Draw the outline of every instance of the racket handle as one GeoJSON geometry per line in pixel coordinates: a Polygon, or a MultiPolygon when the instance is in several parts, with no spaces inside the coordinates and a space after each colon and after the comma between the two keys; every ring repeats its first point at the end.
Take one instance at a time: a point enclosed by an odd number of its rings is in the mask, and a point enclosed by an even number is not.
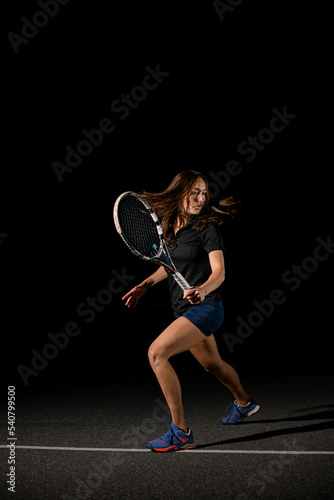
{"type": "Polygon", "coordinates": [[[181,288],[184,291],[189,290],[191,287],[182,275],[177,271],[175,271],[172,275],[175,280],[181,288]]]}

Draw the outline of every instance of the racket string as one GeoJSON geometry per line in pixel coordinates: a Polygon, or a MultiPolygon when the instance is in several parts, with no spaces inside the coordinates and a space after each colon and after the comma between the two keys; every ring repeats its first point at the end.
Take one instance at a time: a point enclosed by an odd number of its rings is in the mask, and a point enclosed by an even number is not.
{"type": "Polygon", "coordinates": [[[156,224],[150,214],[150,212],[140,200],[133,196],[129,195],[122,198],[120,201],[118,209],[118,216],[123,235],[130,245],[131,246],[144,256],[150,258],[156,258],[160,251],[160,238],[157,229],[156,224]]]}

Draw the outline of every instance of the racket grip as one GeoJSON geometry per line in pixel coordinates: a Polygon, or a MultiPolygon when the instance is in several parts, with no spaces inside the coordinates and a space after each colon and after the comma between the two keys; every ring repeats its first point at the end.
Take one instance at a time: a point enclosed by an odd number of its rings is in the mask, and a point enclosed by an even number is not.
{"type": "Polygon", "coordinates": [[[183,291],[189,290],[191,287],[182,275],[177,271],[175,271],[172,275],[175,280],[179,286],[180,286],[183,291]]]}

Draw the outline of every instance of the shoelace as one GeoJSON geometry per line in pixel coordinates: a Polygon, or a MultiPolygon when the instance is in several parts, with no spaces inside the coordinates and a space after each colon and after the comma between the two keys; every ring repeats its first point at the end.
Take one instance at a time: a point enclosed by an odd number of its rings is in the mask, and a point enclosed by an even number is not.
{"type": "Polygon", "coordinates": [[[162,421],[169,427],[169,431],[163,435],[158,437],[168,444],[171,444],[174,437],[179,440],[175,433],[175,432],[171,427],[165,420],[161,418],[161,422],[162,421]]]}
{"type": "Polygon", "coordinates": [[[233,403],[229,405],[226,411],[226,413],[227,421],[234,413],[238,412],[240,416],[241,415],[240,411],[238,409],[237,405],[234,403],[233,403]],[[232,407],[231,411],[229,412],[229,409],[232,407]],[[229,413],[229,415],[227,414],[229,413]]]}

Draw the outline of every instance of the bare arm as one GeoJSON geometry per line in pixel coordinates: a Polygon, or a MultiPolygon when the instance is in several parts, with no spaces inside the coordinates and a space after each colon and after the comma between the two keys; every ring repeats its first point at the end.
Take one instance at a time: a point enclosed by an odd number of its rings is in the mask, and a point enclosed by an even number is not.
{"type": "Polygon", "coordinates": [[[187,298],[192,305],[197,304],[203,301],[208,294],[218,288],[223,282],[225,278],[225,265],[223,252],[220,250],[216,250],[209,253],[209,259],[212,272],[207,281],[200,286],[194,287],[184,293],[184,298],[187,298]]]}
{"type": "Polygon", "coordinates": [[[164,266],[160,266],[156,272],[151,275],[145,280],[143,282],[136,286],[125,295],[122,298],[122,300],[126,300],[125,306],[129,308],[136,306],[140,297],[146,293],[148,289],[155,285],[167,277],[167,273],[163,267],[164,266]]]}
{"type": "Polygon", "coordinates": [[[145,280],[140,284],[142,285],[146,284],[148,288],[155,285],[166,278],[167,278],[167,273],[162,265],[157,270],[156,272],[151,275],[145,280]]]}

